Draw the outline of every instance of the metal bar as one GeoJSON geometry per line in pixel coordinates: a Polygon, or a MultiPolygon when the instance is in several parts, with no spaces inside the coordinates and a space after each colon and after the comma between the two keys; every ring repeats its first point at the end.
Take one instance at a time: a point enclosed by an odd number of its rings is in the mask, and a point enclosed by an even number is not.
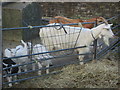
{"type": "Polygon", "coordinates": [[[113,29],[118,28],[116,27],[120,26],[120,24],[117,25],[111,28],[113,29]]]}
{"type": "MultiPolygon", "coordinates": [[[[115,19],[120,16],[120,14],[117,15],[112,17],[108,19],[105,20],[109,21],[115,18],[115,19]]],[[[104,22],[99,23],[102,24],[104,22]]]]}
{"type": "MultiPolygon", "coordinates": [[[[3,28],[0,30],[11,30],[24,29],[30,29],[30,27],[17,27],[15,28],[3,28]]],[[[39,28],[48,27],[61,26],[59,25],[43,25],[41,26],[32,26],[32,28],[39,28]]],[[[78,23],[73,23],[69,24],[62,24],[63,26],[72,25],[78,25],[78,23]]],[[[83,23],[81,24],[87,24],[96,23],[94,22],[85,22],[83,23]]]]}
{"type": "Polygon", "coordinates": [[[112,17],[106,20],[109,21],[113,19],[115,19],[120,16],[120,14],[117,15],[112,17]]]}
{"type": "Polygon", "coordinates": [[[33,72],[41,70],[45,70],[48,69],[61,67],[72,64],[78,64],[80,62],[85,62],[85,63],[92,60],[92,58],[90,59],[91,58],[81,61],[74,61],[66,63],[53,66],[49,67],[45,67],[40,69],[31,70],[24,72],[11,74],[5,75],[2,77],[6,77],[11,76],[24,74],[33,72]]]}
{"type": "Polygon", "coordinates": [[[32,77],[28,77],[28,78],[21,79],[14,81],[4,83],[2,84],[6,84],[18,82],[26,80],[32,79],[45,76],[55,74],[62,72],[60,71],[56,72],[53,72],[48,74],[40,75],[32,77]]]}
{"type": "Polygon", "coordinates": [[[120,42],[120,38],[117,40],[113,41],[111,46],[107,47],[106,47],[99,52],[98,51],[97,56],[101,55],[103,53],[115,44],[115,43],[120,42]]]}
{"type": "MultiPolygon", "coordinates": [[[[80,54],[68,55],[56,56],[58,57],[44,59],[44,60],[48,60],[58,58],[68,57],[73,56],[84,55],[91,54],[93,53],[87,53],[83,54],[80,54]]],[[[19,65],[8,67],[2,69],[4,70],[15,67],[27,65],[34,63],[36,62],[32,62],[30,63],[26,63],[19,65]]],[[[39,60],[38,62],[40,62],[39,60]]]]}
{"type": "MultiPolygon", "coordinates": [[[[71,50],[79,48],[85,48],[87,46],[82,46],[73,48],[62,49],[51,51],[39,53],[27,55],[23,55],[14,57],[10,57],[7,59],[13,59],[23,57],[35,55],[43,54],[56,52],[68,50],[71,50]]],[[[5,59],[7,58],[3,58],[1,59],[5,59]]]]}
{"type": "Polygon", "coordinates": [[[120,42],[119,42],[115,44],[102,53],[103,54],[98,55],[97,59],[99,59],[105,55],[111,50],[116,47],[116,46],[120,44],[120,42]]]}
{"type": "MultiPolygon", "coordinates": [[[[30,29],[30,27],[19,27],[15,28],[4,28],[0,30],[11,30],[24,29],[30,29]]],[[[43,25],[41,26],[32,26],[32,28],[39,28],[48,27],[59,26],[61,25],[43,25]]],[[[78,23],[73,23],[69,24],[63,24],[63,26],[72,25],[78,25],[78,23]]],[[[93,23],[94,24],[96,22],[83,22],[80,24],[92,24],[93,23]]],[[[120,15],[117,15],[108,19],[107,20],[107,21],[117,17],[120,16],[120,15]]]]}
{"type": "MultiPolygon", "coordinates": [[[[46,74],[37,76],[26,78],[17,80],[15,81],[2,83],[5,84],[6,84],[18,82],[26,80],[31,79],[38,77],[47,76],[45,75],[50,75],[51,73],[48,74],[46,74]]],[[[63,64],[57,65],[55,66],[54,67],[58,67],[65,66],[73,64],[78,64],[79,62],[80,61],[75,62],[75,61],[72,62],[63,64]]],[[[87,62],[91,60],[92,59],[88,59],[83,62],[87,62]]],[[[51,67],[52,68],[53,68],[53,66],[51,67]]],[[[55,72],[51,72],[53,73],[55,72]]]]}

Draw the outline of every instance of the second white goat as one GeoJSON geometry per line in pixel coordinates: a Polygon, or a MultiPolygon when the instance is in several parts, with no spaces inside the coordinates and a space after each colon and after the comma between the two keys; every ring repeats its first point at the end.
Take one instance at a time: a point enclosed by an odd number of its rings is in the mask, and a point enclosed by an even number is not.
{"type": "MultiPolygon", "coordinates": [[[[36,60],[40,60],[41,64],[41,67],[39,63],[38,67],[39,65],[39,68],[42,68],[42,66],[46,66],[46,68],[49,68],[50,64],[52,64],[51,60],[43,60],[46,59],[53,58],[53,56],[52,56],[48,53],[43,54],[35,55],[34,58],[36,60]]],[[[33,54],[46,52],[49,51],[45,48],[46,47],[40,44],[37,44],[33,46],[33,51],[32,52],[33,54]]],[[[49,73],[49,69],[46,69],[46,73],[48,74],[49,73]]],[[[41,71],[39,71],[39,74],[41,74],[41,71]]]]}

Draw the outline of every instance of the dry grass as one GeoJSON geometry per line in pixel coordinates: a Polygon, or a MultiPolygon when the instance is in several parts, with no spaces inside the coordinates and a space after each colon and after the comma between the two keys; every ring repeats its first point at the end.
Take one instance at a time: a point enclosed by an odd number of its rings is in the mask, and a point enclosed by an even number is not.
{"type": "Polygon", "coordinates": [[[105,59],[95,62],[93,62],[93,61],[84,65],[80,66],[81,65],[70,65],[62,69],[63,71],[62,73],[55,75],[51,75],[47,77],[38,78],[30,80],[25,81],[18,85],[14,85],[13,87],[21,88],[116,88],[119,86],[117,85],[119,76],[118,75],[118,63],[115,59],[114,61],[112,60],[105,59]]]}

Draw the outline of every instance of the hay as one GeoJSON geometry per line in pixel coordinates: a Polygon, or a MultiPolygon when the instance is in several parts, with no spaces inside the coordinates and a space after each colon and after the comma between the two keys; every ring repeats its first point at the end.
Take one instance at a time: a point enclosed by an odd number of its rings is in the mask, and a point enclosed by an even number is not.
{"type": "Polygon", "coordinates": [[[17,88],[21,87],[26,88],[115,88],[119,87],[117,85],[119,76],[118,73],[118,66],[117,61],[114,60],[114,61],[106,59],[101,60],[96,62],[91,62],[81,66],[79,65],[70,65],[62,69],[63,71],[62,73],[55,75],[51,75],[47,77],[38,78],[30,80],[25,81],[18,85],[12,86],[17,88]]]}

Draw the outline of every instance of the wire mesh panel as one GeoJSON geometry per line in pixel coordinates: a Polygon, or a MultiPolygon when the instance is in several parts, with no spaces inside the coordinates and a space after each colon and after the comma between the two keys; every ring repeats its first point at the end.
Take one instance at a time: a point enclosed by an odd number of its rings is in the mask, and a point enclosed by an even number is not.
{"type": "MultiPolygon", "coordinates": [[[[81,46],[85,46],[85,42],[86,43],[81,37],[83,37],[83,34],[82,33],[86,33],[86,35],[84,34],[84,38],[85,36],[87,41],[87,33],[89,32],[86,32],[90,30],[89,29],[85,29],[81,27],[76,27],[62,26],[64,27],[59,26],[55,26],[53,27],[41,28],[39,34],[42,41],[42,44],[45,45],[45,46],[49,51],[56,50],[60,49],[73,48],[81,46]],[[81,42],[78,41],[80,40],[81,42]]],[[[65,54],[69,54],[67,53],[62,53],[65,54]]],[[[67,50],[70,51],[72,50],[67,50]]],[[[73,50],[72,51],[73,53],[73,50]]]]}

